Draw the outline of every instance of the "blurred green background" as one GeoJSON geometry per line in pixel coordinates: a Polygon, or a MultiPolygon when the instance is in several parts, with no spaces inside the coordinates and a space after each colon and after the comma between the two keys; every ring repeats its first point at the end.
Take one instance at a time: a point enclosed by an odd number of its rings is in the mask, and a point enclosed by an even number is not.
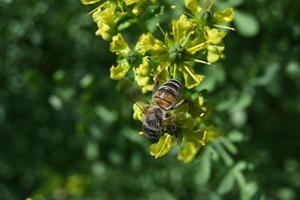
{"type": "Polygon", "coordinates": [[[116,89],[116,83],[109,79],[109,68],[115,59],[108,49],[108,44],[95,36],[96,26],[86,14],[92,8],[82,6],[78,0],[49,0],[45,1],[31,0],[0,0],[0,177],[0,199],[9,200],[31,198],[38,199],[147,199],[160,200],[193,199],[272,199],[292,200],[300,198],[300,41],[300,1],[284,0],[257,0],[253,1],[231,0],[219,2],[235,7],[237,13],[234,27],[238,30],[230,33],[226,40],[226,59],[205,70],[206,79],[202,86],[208,89],[209,102],[216,107],[215,120],[226,135],[235,136],[235,144],[227,156],[236,163],[243,162],[243,176],[235,179],[229,176],[236,164],[228,165],[221,160],[211,158],[212,154],[205,149],[191,164],[183,164],[176,160],[176,150],[163,158],[155,160],[148,154],[149,141],[137,135],[141,123],[132,120],[131,114],[131,101],[116,89]],[[251,190],[251,197],[243,195],[251,190]],[[242,182],[244,176],[247,184],[242,182]]]}

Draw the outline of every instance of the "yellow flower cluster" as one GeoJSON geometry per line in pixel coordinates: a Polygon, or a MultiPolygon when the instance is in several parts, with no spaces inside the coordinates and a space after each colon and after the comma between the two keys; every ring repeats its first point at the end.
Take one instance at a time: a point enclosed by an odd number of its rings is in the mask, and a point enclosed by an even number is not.
{"type": "MultiPolygon", "coordinates": [[[[96,31],[96,35],[102,37],[105,41],[110,41],[113,35],[115,35],[117,31],[117,26],[122,19],[126,18],[130,18],[134,19],[138,16],[143,12],[143,8],[147,5],[154,4],[156,0],[151,0],[147,1],[141,0],[107,0],[89,13],[92,15],[94,22],[98,25],[98,30],[96,31]]],[[[87,5],[99,3],[102,0],[81,0],[82,4],[87,5]]],[[[130,23],[127,24],[130,25],[130,23]]]]}
{"type": "MultiPolygon", "coordinates": [[[[210,110],[206,104],[205,99],[202,93],[197,92],[196,87],[205,79],[204,75],[200,73],[202,67],[216,62],[224,57],[224,48],[223,40],[229,30],[233,29],[227,25],[234,19],[234,11],[231,7],[217,12],[210,1],[205,1],[204,6],[196,0],[184,0],[184,5],[187,12],[179,16],[171,21],[171,28],[169,32],[166,32],[158,25],[163,37],[156,36],[159,34],[145,30],[144,29],[134,46],[129,45],[122,31],[124,27],[146,23],[143,17],[148,16],[153,18],[159,15],[154,10],[163,10],[158,8],[164,8],[167,3],[163,1],[129,0],[107,0],[91,12],[92,16],[98,27],[96,34],[100,36],[105,40],[110,41],[110,51],[117,55],[117,65],[110,68],[110,78],[114,80],[120,80],[129,74],[134,76],[134,80],[144,93],[153,90],[153,77],[155,76],[160,82],[164,82],[171,78],[182,80],[187,91],[184,97],[185,103],[175,110],[168,113],[172,119],[172,123],[178,127],[180,131],[180,150],[177,158],[185,162],[191,161],[199,150],[209,141],[220,135],[220,131],[209,123],[207,119],[209,116],[210,110]],[[146,8],[151,6],[155,6],[150,9],[146,8]]],[[[169,152],[176,143],[175,138],[165,133],[158,141],[150,146],[150,153],[157,158],[164,155],[169,152]]],[[[142,121],[143,117],[141,111],[136,104],[133,106],[134,112],[134,118],[142,121]]],[[[92,4],[97,3],[101,0],[82,0],[82,4],[92,4]]]]}
{"type": "MultiPolygon", "coordinates": [[[[134,69],[137,83],[142,87],[143,91],[151,91],[150,83],[150,79],[146,79],[145,76],[151,73],[157,77],[163,82],[170,78],[176,78],[183,79],[187,89],[191,89],[199,85],[204,78],[203,74],[199,74],[195,71],[199,71],[199,64],[195,70],[195,65],[199,63],[208,65],[217,61],[224,56],[223,54],[224,46],[221,40],[225,37],[226,32],[217,28],[193,22],[199,20],[197,15],[193,18],[189,18],[185,15],[181,15],[178,20],[172,20],[172,33],[167,33],[163,32],[164,36],[164,40],[162,41],[154,37],[152,33],[143,34],[138,40],[137,44],[134,50],[126,55],[128,57],[130,53],[135,55],[137,57],[147,57],[143,63],[143,65],[139,65],[137,70],[134,69]],[[138,71],[142,70],[144,67],[143,71],[148,73],[135,73],[138,71]],[[151,62],[152,69],[149,71],[149,63],[151,62]]],[[[111,70],[111,77],[114,79],[120,79],[124,77],[128,70],[128,65],[133,66],[133,63],[127,62],[124,65],[124,62],[119,62],[119,71],[111,70]]],[[[124,48],[117,51],[113,51],[118,55],[122,55],[118,51],[128,51],[128,45],[120,34],[114,36],[111,45],[115,46],[122,43],[124,48]]],[[[216,20],[228,21],[229,16],[218,14],[216,20]]],[[[228,13],[226,10],[219,13],[228,13]]],[[[124,55],[120,60],[124,59],[124,55]]]]}

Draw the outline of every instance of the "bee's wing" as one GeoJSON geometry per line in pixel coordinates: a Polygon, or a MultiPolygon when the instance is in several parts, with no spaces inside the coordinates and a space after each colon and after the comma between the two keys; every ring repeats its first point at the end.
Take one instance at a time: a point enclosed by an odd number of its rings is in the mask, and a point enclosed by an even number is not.
{"type": "Polygon", "coordinates": [[[139,86],[132,81],[126,78],[125,78],[120,81],[120,83],[119,88],[129,97],[134,101],[140,110],[144,113],[148,106],[147,105],[145,102],[144,96],[139,86]]]}

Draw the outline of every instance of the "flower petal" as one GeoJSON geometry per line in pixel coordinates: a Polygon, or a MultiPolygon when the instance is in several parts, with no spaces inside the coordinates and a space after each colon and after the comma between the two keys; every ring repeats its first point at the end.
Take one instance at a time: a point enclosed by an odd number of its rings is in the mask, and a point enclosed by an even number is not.
{"type": "Polygon", "coordinates": [[[92,15],[94,22],[97,24],[98,28],[96,35],[103,37],[104,40],[109,41],[114,33],[116,24],[115,23],[114,21],[115,15],[116,6],[115,3],[108,1],[107,1],[96,8],[92,15]]]}
{"type": "Polygon", "coordinates": [[[164,134],[164,135],[160,137],[158,142],[151,145],[149,149],[150,154],[156,158],[163,156],[169,152],[175,143],[175,142],[172,136],[168,134],[164,134]]]}
{"type": "Polygon", "coordinates": [[[135,50],[142,54],[143,55],[153,47],[155,38],[153,36],[151,33],[146,33],[148,34],[142,34],[139,39],[135,47],[135,50]]]}
{"type": "Polygon", "coordinates": [[[141,110],[142,109],[138,107],[137,103],[136,102],[133,106],[133,119],[141,121],[143,121],[143,114],[141,110]]]}
{"type": "Polygon", "coordinates": [[[119,80],[123,78],[124,78],[124,77],[127,73],[130,68],[129,64],[126,62],[123,62],[119,63],[116,67],[112,66],[110,69],[110,78],[114,80],[119,80]]]}
{"type": "Polygon", "coordinates": [[[151,82],[150,70],[149,61],[147,57],[144,57],[142,63],[138,66],[140,67],[134,68],[135,80],[137,84],[141,87],[143,93],[145,93],[148,91],[152,91],[153,87],[153,82],[151,82]]]}
{"type": "Polygon", "coordinates": [[[127,6],[138,2],[141,0],[124,0],[124,1],[126,5],[127,6]]]}
{"type": "Polygon", "coordinates": [[[185,7],[191,11],[191,12],[195,14],[199,13],[202,9],[200,6],[200,5],[197,0],[185,0],[184,3],[185,3],[185,7]]]}
{"type": "Polygon", "coordinates": [[[224,49],[224,46],[220,45],[209,45],[207,48],[208,52],[207,53],[207,61],[211,63],[213,63],[224,57],[223,53],[222,53],[224,49]]]}
{"type": "Polygon", "coordinates": [[[115,36],[113,36],[112,41],[110,45],[110,50],[118,55],[125,57],[129,54],[130,50],[128,45],[127,43],[124,39],[121,33],[119,33],[115,36]]]}
{"type": "Polygon", "coordinates": [[[195,143],[191,142],[187,142],[187,141],[182,144],[181,148],[177,157],[177,159],[182,161],[186,163],[187,163],[193,160],[193,159],[197,153],[199,149],[200,148],[196,146],[195,143]]]}
{"type": "Polygon", "coordinates": [[[204,76],[199,74],[196,74],[191,66],[187,66],[185,65],[181,67],[182,72],[184,77],[185,83],[185,87],[188,89],[190,89],[199,85],[200,83],[204,78],[204,76]]]}
{"type": "Polygon", "coordinates": [[[209,43],[210,42],[212,44],[219,44],[222,40],[226,34],[226,33],[215,28],[209,28],[207,25],[205,28],[204,26],[204,30],[206,34],[207,35],[205,35],[209,43]]]}
{"type": "Polygon", "coordinates": [[[114,30],[114,27],[111,26],[106,24],[102,24],[100,27],[96,32],[97,37],[98,36],[100,36],[106,41],[110,41],[114,32],[115,28],[114,30]]]}
{"type": "Polygon", "coordinates": [[[174,38],[175,42],[179,44],[180,43],[185,40],[187,36],[191,30],[193,26],[192,22],[188,20],[188,19],[185,15],[181,15],[179,19],[177,20],[173,20],[172,23],[172,33],[174,36],[174,38]]]}
{"type": "Polygon", "coordinates": [[[214,17],[217,21],[229,23],[230,22],[234,19],[235,13],[233,8],[228,8],[222,11],[217,11],[214,15],[214,17]]]}
{"type": "Polygon", "coordinates": [[[81,0],[81,3],[85,5],[94,4],[100,1],[101,0],[81,0]]]}

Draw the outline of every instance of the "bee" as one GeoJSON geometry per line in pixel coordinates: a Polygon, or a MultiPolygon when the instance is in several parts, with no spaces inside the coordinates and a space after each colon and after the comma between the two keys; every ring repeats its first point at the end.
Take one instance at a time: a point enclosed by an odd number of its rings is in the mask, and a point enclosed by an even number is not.
{"type": "Polygon", "coordinates": [[[178,138],[176,131],[176,127],[170,123],[170,118],[167,113],[167,111],[174,110],[184,102],[182,100],[178,102],[181,95],[182,89],[182,85],[180,81],[172,79],[161,85],[157,88],[157,81],[153,91],[151,104],[147,106],[141,100],[137,105],[141,110],[143,114],[143,118],[142,129],[145,137],[152,139],[157,139],[162,136],[166,132],[178,138]]]}
{"type": "Polygon", "coordinates": [[[157,88],[153,93],[152,102],[153,104],[158,106],[162,109],[165,110],[169,110],[174,109],[174,106],[178,107],[178,100],[181,95],[182,87],[182,85],[180,81],[174,79],[170,79],[172,80],[169,80],[157,88]]]}

